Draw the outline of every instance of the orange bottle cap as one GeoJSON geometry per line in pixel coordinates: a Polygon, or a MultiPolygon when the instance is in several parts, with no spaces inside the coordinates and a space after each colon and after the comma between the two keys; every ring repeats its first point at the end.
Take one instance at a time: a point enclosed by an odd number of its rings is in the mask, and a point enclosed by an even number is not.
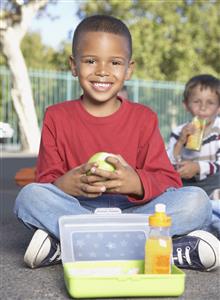
{"type": "Polygon", "coordinates": [[[155,214],[149,217],[149,225],[155,227],[170,227],[172,222],[171,221],[171,217],[170,217],[163,213],[160,213],[156,212],[155,214]]]}
{"type": "Polygon", "coordinates": [[[163,204],[157,204],[155,207],[155,213],[149,217],[149,225],[155,227],[170,227],[172,222],[171,221],[171,217],[166,214],[165,209],[166,211],[166,206],[163,204]]]}

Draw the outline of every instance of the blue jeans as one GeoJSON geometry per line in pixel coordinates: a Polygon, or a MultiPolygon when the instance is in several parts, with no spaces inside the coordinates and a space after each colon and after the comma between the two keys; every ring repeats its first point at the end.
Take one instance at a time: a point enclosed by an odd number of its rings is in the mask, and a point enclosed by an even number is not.
{"type": "Polygon", "coordinates": [[[212,214],[212,209],[210,201],[206,193],[201,189],[197,187],[185,187],[177,189],[171,188],[159,196],[153,199],[149,202],[143,205],[139,205],[129,202],[126,196],[105,194],[94,199],[82,197],[74,197],[65,193],[52,184],[47,184],[33,183],[24,187],[19,193],[16,199],[14,211],[17,216],[24,224],[30,228],[40,228],[48,232],[55,237],[59,239],[59,230],[58,221],[60,216],[67,215],[92,214],[96,208],[105,207],[117,207],[121,209],[123,213],[130,213],[153,214],[156,203],[163,203],[166,205],[167,213],[172,219],[171,236],[183,235],[197,229],[205,229],[210,225],[212,214]]]}
{"type": "Polygon", "coordinates": [[[208,227],[208,231],[212,232],[220,241],[220,199],[218,200],[211,200],[212,208],[212,220],[210,226],[208,227]]]}

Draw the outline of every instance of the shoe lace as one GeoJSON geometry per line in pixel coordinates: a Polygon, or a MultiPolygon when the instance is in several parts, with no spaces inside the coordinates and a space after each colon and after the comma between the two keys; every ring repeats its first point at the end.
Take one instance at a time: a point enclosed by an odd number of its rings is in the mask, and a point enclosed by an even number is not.
{"type": "Polygon", "coordinates": [[[183,258],[185,257],[186,262],[190,265],[192,265],[191,259],[190,256],[190,248],[191,247],[187,246],[185,248],[185,256],[183,256],[182,249],[183,248],[177,248],[177,258],[180,265],[183,265],[183,258]]]}
{"type": "Polygon", "coordinates": [[[51,262],[55,260],[60,260],[61,259],[61,255],[60,244],[58,243],[56,243],[56,250],[53,255],[49,260],[51,262]]]}

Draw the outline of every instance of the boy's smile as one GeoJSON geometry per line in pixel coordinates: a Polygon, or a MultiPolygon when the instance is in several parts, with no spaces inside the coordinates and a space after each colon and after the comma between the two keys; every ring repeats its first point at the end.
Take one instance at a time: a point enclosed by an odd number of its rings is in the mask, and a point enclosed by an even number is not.
{"type": "Polygon", "coordinates": [[[97,114],[109,114],[118,109],[120,103],[117,99],[117,94],[121,89],[123,87],[124,81],[129,79],[132,73],[133,67],[133,63],[130,59],[129,49],[127,40],[123,36],[105,32],[87,32],[82,35],[77,51],[76,57],[72,58],[70,61],[73,75],[78,76],[80,84],[83,90],[83,103],[88,111],[100,108],[101,112],[97,112],[97,114]]]}

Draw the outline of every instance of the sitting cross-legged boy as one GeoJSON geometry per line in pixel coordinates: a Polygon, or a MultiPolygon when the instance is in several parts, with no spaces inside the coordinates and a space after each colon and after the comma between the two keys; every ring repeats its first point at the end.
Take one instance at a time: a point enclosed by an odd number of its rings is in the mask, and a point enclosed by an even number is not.
{"type": "Polygon", "coordinates": [[[220,196],[216,197],[220,188],[220,102],[220,80],[211,75],[206,74],[203,74],[192,77],[186,84],[183,96],[183,101],[185,108],[189,111],[191,115],[205,121],[204,133],[203,135],[200,150],[188,149],[187,144],[189,136],[195,132],[195,126],[192,122],[181,124],[172,131],[169,142],[167,152],[171,161],[175,166],[177,163],[177,171],[180,175],[184,186],[198,186],[205,190],[212,200],[211,202],[213,210],[212,222],[209,228],[220,239],[220,196]]]}
{"type": "Polygon", "coordinates": [[[61,216],[66,215],[93,214],[96,208],[105,207],[119,207],[123,213],[153,214],[156,203],[164,203],[173,223],[171,230],[173,238],[173,259],[175,264],[180,267],[198,270],[213,270],[219,266],[219,241],[211,234],[205,231],[211,221],[211,205],[207,194],[201,189],[197,187],[182,187],[181,179],[170,162],[165,149],[164,143],[159,131],[157,116],[149,107],[135,103],[117,95],[125,83],[131,76],[134,65],[132,58],[132,42],[131,35],[127,27],[122,21],[111,16],[101,15],[94,15],[83,20],[77,27],[74,34],[70,64],[73,76],[77,76],[83,92],[79,99],[68,101],[50,106],[46,110],[43,123],[42,134],[36,170],[36,182],[25,186],[17,196],[14,211],[18,218],[27,226],[35,231],[25,253],[24,260],[29,267],[34,268],[49,265],[60,262],[59,230],[58,221],[61,216]],[[106,161],[114,166],[115,172],[99,169],[96,163],[87,163],[90,157],[97,152],[107,152],[116,155],[107,157],[106,161]]]}

